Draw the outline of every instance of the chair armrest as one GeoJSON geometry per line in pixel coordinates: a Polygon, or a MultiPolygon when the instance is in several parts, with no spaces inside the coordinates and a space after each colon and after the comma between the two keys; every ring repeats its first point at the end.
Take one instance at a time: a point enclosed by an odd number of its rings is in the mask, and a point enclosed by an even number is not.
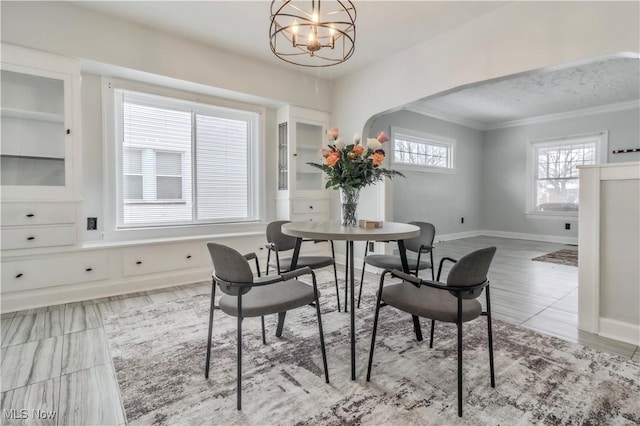
{"type": "Polygon", "coordinates": [[[273,284],[284,281],[282,275],[267,275],[263,277],[259,277],[259,279],[255,280],[251,286],[260,286],[273,284]]]}
{"type": "Polygon", "coordinates": [[[394,268],[391,272],[393,276],[403,279],[405,281],[409,282],[419,288],[422,283],[422,279],[419,278],[415,276],[408,274],[394,268]]]}
{"type": "Polygon", "coordinates": [[[440,282],[440,278],[444,261],[450,261],[456,264],[457,260],[447,257],[443,257],[440,262],[438,270],[438,272],[436,280],[440,282]]]}
{"type": "Polygon", "coordinates": [[[288,272],[282,273],[280,276],[282,280],[286,281],[297,277],[303,275],[310,274],[315,275],[310,267],[304,267],[299,269],[298,269],[288,272]]]}
{"type": "Polygon", "coordinates": [[[244,255],[244,258],[248,261],[252,259],[256,260],[255,261],[256,270],[258,277],[261,277],[261,273],[259,265],[259,263],[257,255],[253,252],[252,252],[244,255]]]}

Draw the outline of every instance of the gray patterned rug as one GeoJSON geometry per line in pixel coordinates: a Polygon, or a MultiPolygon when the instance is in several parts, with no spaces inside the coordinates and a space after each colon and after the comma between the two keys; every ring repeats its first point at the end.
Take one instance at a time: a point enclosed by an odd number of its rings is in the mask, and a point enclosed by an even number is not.
{"type": "MultiPolygon", "coordinates": [[[[247,319],[244,323],[243,411],[237,412],[235,396],[236,319],[215,311],[212,368],[209,380],[204,379],[203,371],[206,349],[209,297],[205,295],[130,310],[123,313],[105,316],[104,324],[129,424],[167,424],[338,425],[346,424],[389,425],[466,424],[472,425],[557,424],[640,424],[640,365],[629,360],[494,320],[496,388],[490,388],[485,318],[464,325],[464,419],[457,418],[456,397],[456,326],[441,323],[436,328],[434,348],[429,350],[428,340],[418,343],[413,335],[411,317],[388,307],[382,309],[371,383],[365,380],[374,308],[373,283],[364,290],[368,293],[357,313],[357,381],[350,381],[349,314],[337,313],[334,293],[326,283],[321,301],[331,384],[324,383],[314,307],[302,308],[288,313],[282,339],[274,337],[276,316],[267,319],[267,345],[262,345],[259,319],[247,319]]],[[[423,332],[428,331],[427,322],[423,320],[423,332]]]]}
{"type": "Polygon", "coordinates": [[[531,260],[538,261],[559,264],[578,267],[578,248],[574,249],[563,249],[556,251],[540,256],[536,257],[531,260]]]}

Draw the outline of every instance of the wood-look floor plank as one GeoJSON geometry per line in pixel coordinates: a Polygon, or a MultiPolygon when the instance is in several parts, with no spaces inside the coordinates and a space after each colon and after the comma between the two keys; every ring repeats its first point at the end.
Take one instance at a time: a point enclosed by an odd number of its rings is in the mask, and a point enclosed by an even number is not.
{"type": "Polygon", "coordinates": [[[60,309],[45,311],[35,314],[23,315],[15,316],[12,320],[5,337],[2,341],[2,347],[5,347],[62,335],[63,331],[64,310],[60,309]]]}
{"type": "Polygon", "coordinates": [[[64,425],[116,425],[126,423],[119,395],[118,387],[112,367],[109,364],[78,371],[61,377],[59,412],[59,424],[64,425]]]}
{"type": "Polygon", "coordinates": [[[89,330],[67,334],[65,334],[63,338],[62,375],[68,374],[77,371],[106,364],[111,362],[105,334],[103,328],[96,328],[89,330]]]}
{"type": "Polygon", "coordinates": [[[67,306],[65,310],[65,314],[64,333],[66,334],[102,327],[101,315],[96,305],[76,305],[74,306],[67,306]]]}
{"type": "Polygon", "coordinates": [[[3,420],[2,424],[10,426],[24,426],[28,425],[45,426],[56,426],[58,419],[57,407],[59,398],[60,378],[57,377],[52,379],[19,388],[2,393],[0,397],[0,409],[2,410],[3,420]]]}
{"type": "Polygon", "coordinates": [[[4,392],[8,390],[14,389],[60,376],[61,372],[62,340],[62,336],[58,336],[3,348],[1,352],[0,374],[2,378],[0,391],[4,392]]]}

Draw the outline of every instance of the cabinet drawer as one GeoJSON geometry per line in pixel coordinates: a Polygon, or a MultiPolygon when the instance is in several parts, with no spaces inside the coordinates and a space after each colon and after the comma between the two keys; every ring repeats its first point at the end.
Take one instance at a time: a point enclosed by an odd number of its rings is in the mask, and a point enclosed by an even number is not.
{"type": "Polygon", "coordinates": [[[164,272],[201,266],[202,260],[203,243],[190,243],[186,244],[172,244],[129,248],[122,250],[123,262],[123,276],[131,276],[160,272],[164,272]]]}
{"type": "Polygon", "coordinates": [[[325,213],[329,212],[329,200],[298,199],[296,200],[292,200],[292,212],[295,214],[318,213],[325,213]]]}
{"type": "Polygon", "coordinates": [[[2,228],[1,246],[2,250],[33,248],[55,246],[72,245],[76,243],[76,230],[74,225],[65,225],[63,226],[23,227],[7,228],[2,228]]]}
{"type": "Polygon", "coordinates": [[[291,220],[294,221],[312,221],[317,222],[328,221],[330,216],[326,213],[319,213],[317,214],[295,214],[291,216],[291,220]]]}
{"type": "Polygon", "coordinates": [[[38,259],[23,260],[3,262],[1,275],[2,279],[2,292],[10,292],[62,285],[96,281],[108,278],[108,265],[106,253],[83,253],[49,257],[38,259]]]}
{"type": "Polygon", "coordinates": [[[75,222],[75,204],[63,203],[3,203],[2,208],[1,217],[3,226],[22,225],[62,224],[71,224],[75,222]]]}

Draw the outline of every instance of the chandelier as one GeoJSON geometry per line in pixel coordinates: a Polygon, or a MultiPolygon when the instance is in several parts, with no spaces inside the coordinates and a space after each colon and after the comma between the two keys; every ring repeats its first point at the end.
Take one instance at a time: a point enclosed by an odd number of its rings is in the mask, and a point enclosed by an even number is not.
{"type": "Polygon", "coordinates": [[[344,62],[353,55],[355,46],[355,27],[356,11],[352,2],[348,0],[304,1],[280,0],[272,0],[271,6],[270,47],[274,54],[284,61],[298,65],[310,67],[323,67],[335,65],[344,62]]]}

